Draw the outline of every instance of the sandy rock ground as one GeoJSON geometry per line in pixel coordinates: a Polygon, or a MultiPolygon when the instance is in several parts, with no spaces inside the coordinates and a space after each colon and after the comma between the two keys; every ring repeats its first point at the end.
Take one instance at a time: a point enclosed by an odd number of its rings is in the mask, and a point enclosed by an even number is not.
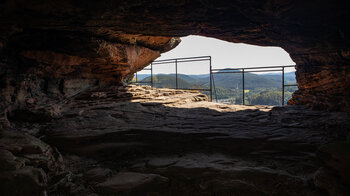
{"type": "MultiPolygon", "coordinates": [[[[196,91],[188,91],[169,89],[155,89],[148,86],[128,86],[94,90],[81,93],[70,99],[55,103],[47,103],[43,108],[55,108],[54,111],[47,109],[43,112],[30,111],[30,117],[23,116],[24,110],[13,114],[10,120],[17,132],[7,130],[2,132],[0,152],[6,155],[1,157],[0,163],[7,163],[12,160],[11,164],[0,164],[6,173],[0,175],[2,181],[11,179],[13,184],[18,180],[10,176],[19,171],[32,178],[36,193],[80,195],[322,195],[328,193],[346,194],[349,173],[345,172],[348,168],[349,158],[349,142],[344,141],[349,131],[349,115],[341,112],[322,112],[310,110],[300,106],[289,106],[283,107],[228,105],[208,102],[206,96],[196,91]],[[32,159],[20,162],[28,153],[36,154],[36,157],[45,157],[50,164],[46,168],[39,164],[34,165],[32,159]],[[40,147],[30,148],[24,143],[13,143],[13,137],[8,134],[17,134],[28,139],[31,146],[39,146],[32,141],[41,141],[40,147]],[[37,149],[30,151],[17,151],[7,147],[6,142],[23,149],[37,149]],[[39,177],[45,180],[38,181],[39,177]]],[[[2,191],[12,191],[7,187],[1,187],[2,191]]],[[[24,177],[19,182],[26,182],[24,177]]]]}

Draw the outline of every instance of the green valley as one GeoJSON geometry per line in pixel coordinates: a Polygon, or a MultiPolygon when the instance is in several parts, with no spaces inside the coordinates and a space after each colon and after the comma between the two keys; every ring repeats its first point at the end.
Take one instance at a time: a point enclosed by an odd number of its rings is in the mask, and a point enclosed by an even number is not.
{"type": "MultiPolygon", "coordinates": [[[[259,74],[245,73],[245,103],[253,105],[281,105],[282,98],[281,88],[282,90],[282,79],[281,74],[259,74]]],[[[215,85],[215,91],[213,91],[213,99],[217,98],[219,102],[238,104],[242,104],[242,74],[236,73],[217,73],[212,75],[215,85]]],[[[183,89],[209,89],[210,81],[209,74],[201,75],[188,75],[178,74],[178,88],[183,89]]],[[[176,88],[176,74],[159,74],[153,76],[153,86],[159,88],[176,88]]],[[[296,84],[294,71],[289,73],[285,73],[285,84],[296,84]]],[[[297,90],[297,87],[286,87],[284,101],[286,103],[290,99],[293,92],[297,90]]],[[[151,78],[150,75],[143,74],[145,75],[139,75],[138,78],[142,78],[140,82],[150,82],[151,78]]],[[[203,91],[203,93],[209,95],[209,91],[203,91]]]]}

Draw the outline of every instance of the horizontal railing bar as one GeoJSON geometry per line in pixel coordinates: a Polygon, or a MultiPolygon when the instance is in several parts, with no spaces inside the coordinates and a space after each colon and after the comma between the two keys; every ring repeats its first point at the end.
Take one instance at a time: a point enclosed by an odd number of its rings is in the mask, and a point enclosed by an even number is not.
{"type": "Polygon", "coordinates": [[[201,61],[208,61],[211,59],[195,59],[193,60],[181,60],[176,62],[179,63],[184,63],[188,62],[201,61]]]}
{"type": "Polygon", "coordinates": [[[180,60],[193,59],[203,58],[207,58],[211,59],[211,56],[200,56],[196,57],[192,57],[178,58],[171,59],[157,60],[152,62],[155,62],[170,61],[180,60]]]}
{"type": "MultiPolygon", "coordinates": [[[[281,70],[263,70],[249,71],[244,71],[245,74],[246,73],[261,72],[282,72],[282,68],[281,70]]],[[[212,74],[216,74],[227,73],[242,73],[243,71],[237,71],[235,72],[212,72],[212,74]]]]}
{"type": "Polygon", "coordinates": [[[141,83],[146,83],[150,84],[152,82],[130,82],[132,83],[136,83],[134,84],[141,83]]]}
{"type": "Polygon", "coordinates": [[[206,91],[210,91],[210,89],[190,89],[182,88],[178,88],[178,90],[195,90],[206,91]]]}
{"type": "Polygon", "coordinates": [[[289,86],[299,86],[296,84],[285,84],[284,86],[288,87],[289,86]]]}
{"type": "Polygon", "coordinates": [[[170,61],[168,62],[155,62],[157,63],[153,62],[152,65],[163,64],[175,64],[175,61],[170,61]]]}
{"type": "MultiPolygon", "coordinates": [[[[209,61],[209,59],[204,59],[206,60],[202,59],[193,59],[195,60],[191,60],[177,61],[178,64],[179,63],[194,62],[201,61],[209,61]]],[[[152,65],[167,64],[173,64],[173,63],[175,64],[176,62],[175,61],[171,61],[167,62],[165,61],[163,62],[153,62],[152,65]]]]}
{"type": "Polygon", "coordinates": [[[259,72],[281,72],[282,70],[283,69],[279,70],[259,70],[247,71],[243,71],[246,73],[259,72]]]}
{"type": "Polygon", "coordinates": [[[212,74],[216,74],[227,73],[242,73],[242,71],[237,72],[239,71],[235,72],[212,72],[212,74]]]}
{"type": "Polygon", "coordinates": [[[181,60],[176,62],[179,63],[183,63],[187,62],[200,61],[210,61],[210,59],[194,59],[192,60],[181,60]]]}
{"type": "MultiPolygon", "coordinates": [[[[210,91],[210,89],[196,89],[192,88],[194,89],[179,88],[177,89],[180,90],[195,90],[206,91],[210,91]]],[[[130,82],[133,83],[137,83],[135,84],[140,83],[152,83],[150,82],[130,82]]],[[[155,84],[157,84],[156,82],[155,84]]]]}
{"type": "Polygon", "coordinates": [[[238,68],[230,68],[216,69],[212,69],[212,71],[228,70],[239,70],[246,69],[244,70],[249,69],[267,69],[276,68],[291,67],[295,67],[295,65],[282,65],[280,66],[274,66],[258,67],[254,67],[238,68]]]}

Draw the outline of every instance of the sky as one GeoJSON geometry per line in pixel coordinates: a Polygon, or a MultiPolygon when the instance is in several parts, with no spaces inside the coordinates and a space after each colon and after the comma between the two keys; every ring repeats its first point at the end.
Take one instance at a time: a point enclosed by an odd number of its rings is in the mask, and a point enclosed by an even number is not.
{"type": "MultiPolygon", "coordinates": [[[[212,68],[231,68],[254,67],[265,66],[288,65],[295,65],[287,52],[279,47],[264,47],[238,43],[233,43],[212,38],[200,36],[192,36],[182,37],[179,45],[173,49],[160,55],[162,56],[157,59],[158,60],[189,57],[202,56],[212,56],[212,68]]],[[[193,75],[209,73],[209,62],[194,62],[190,63],[178,63],[178,73],[193,75]]],[[[153,70],[155,74],[163,73],[167,74],[171,73],[175,73],[175,64],[168,64],[166,65],[154,65],[153,70]]],[[[285,71],[287,72],[294,71],[293,67],[285,71]]],[[[145,71],[139,72],[143,74],[148,73],[145,71]]]]}

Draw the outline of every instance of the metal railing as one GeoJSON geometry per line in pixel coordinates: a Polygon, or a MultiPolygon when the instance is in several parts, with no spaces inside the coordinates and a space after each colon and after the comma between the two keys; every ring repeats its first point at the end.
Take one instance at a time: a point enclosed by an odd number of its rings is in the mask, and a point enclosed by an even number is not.
{"type": "Polygon", "coordinates": [[[211,56],[197,56],[199,57],[194,57],[178,58],[172,59],[158,60],[154,61],[150,64],[150,68],[146,68],[142,70],[147,70],[151,71],[150,77],[150,81],[149,82],[145,81],[138,81],[138,76],[136,72],[135,75],[135,82],[131,82],[131,83],[138,84],[149,84],[153,87],[154,86],[153,75],[153,69],[155,65],[157,65],[174,64],[175,68],[175,89],[188,90],[209,91],[210,93],[210,101],[212,101],[212,76],[211,72],[212,68],[211,62],[211,56]],[[209,67],[208,71],[210,76],[209,87],[209,89],[205,88],[180,88],[178,82],[178,65],[181,63],[195,62],[199,62],[200,61],[208,61],[209,63],[209,67]]]}
{"type": "MultiPolygon", "coordinates": [[[[211,75],[218,74],[237,73],[242,74],[242,104],[245,105],[245,73],[262,72],[282,72],[281,76],[282,82],[281,88],[282,88],[281,92],[282,96],[281,95],[282,99],[281,105],[283,106],[284,105],[284,101],[285,87],[297,86],[297,84],[285,84],[285,68],[291,67],[295,67],[295,65],[284,65],[280,66],[271,66],[257,67],[237,68],[214,69],[211,70],[211,75]]],[[[217,100],[216,89],[214,88],[215,97],[217,102],[217,100]]],[[[214,77],[212,76],[213,83],[215,84],[214,77]]]]}
{"type": "Polygon", "coordinates": [[[285,68],[295,67],[295,65],[268,66],[260,67],[235,68],[213,69],[212,66],[212,60],[211,56],[200,56],[198,57],[194,57],[180,58],[160,60],[154,61],[150,64],[150,68],[142,69],[147,71],[147,70],[151,72],[150,77],[150,81],[138,81],[138,73],[135,74],[136,80],[130,83],[139,84],[150,84],[153,88],[154,84],[153,75],[153,71],[154,65],[174,64],[175,68],[175,89],[189,90],[210,91],[210,101],[214,100],[213,99],[213,89],[214,91],[215,99],[218,100],[217,97],[215,85],[214,74],[238,74],[236,73],[242,74],[242,104],[245,105],[245,73],[262,72],[282,72],[281,77],[282,81],[281,88],[281,96],[282,100],[281,105],[284,105],[285,87],[297,86],[297,84],[285,84],[285,68]],[[195,62],[199,61],[209,61],[209,89],[203,88],[192,88],[188,89],[184,88],[179,88],[178,81],[178,64],[180,63],[195,62]]]}

